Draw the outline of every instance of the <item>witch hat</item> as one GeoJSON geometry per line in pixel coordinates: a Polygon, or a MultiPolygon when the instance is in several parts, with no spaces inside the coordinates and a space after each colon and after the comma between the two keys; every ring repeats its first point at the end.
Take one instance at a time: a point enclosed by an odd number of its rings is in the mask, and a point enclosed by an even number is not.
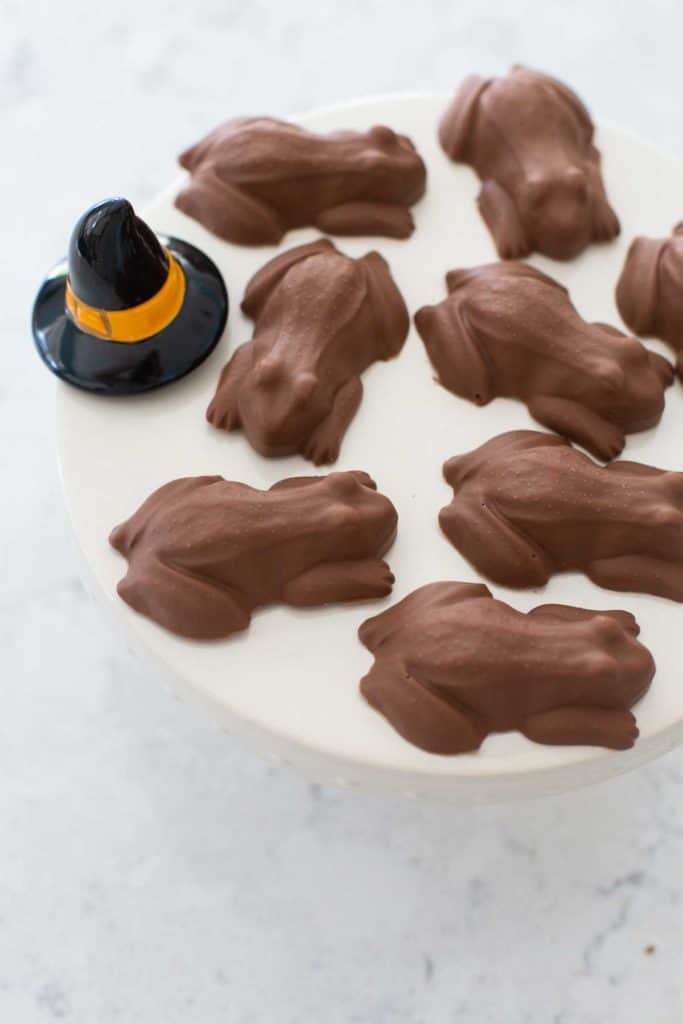
{"type": "Polygon", "coordinates": [[[35,343],[40,355],[52,372],[70,383],[92,392],[117,395],[139,393],[164,385],[187,374],[208,356],[221,336],[227,318],[228,298],[222,276],[212,261],[196,247],[172,237],[158,236],[137,216],[128,200],[117,198],[101,202],[84,213],[72,232],[68,257],[47,276],[34,302],[32,326],[35,343]]]}

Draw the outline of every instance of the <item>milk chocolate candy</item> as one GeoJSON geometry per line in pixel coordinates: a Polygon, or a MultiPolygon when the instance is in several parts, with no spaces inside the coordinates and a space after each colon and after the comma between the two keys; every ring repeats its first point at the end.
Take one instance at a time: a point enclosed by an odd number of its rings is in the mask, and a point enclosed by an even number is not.
{"type": "Polygon", "coordinates": [[[482,182],[478,203],[501,258],[521,258],[536,250],[559,260],[571,259],[593,242],[608,241],[619,235],[619,222],[607,199],[600,169],[600,154],[594,144],[594,126],[587,109],[571,89],[551,76],[517,66],[504,77],[489,79],[473,76],[467,78],[441,120],[439,134],[441,145],[451,159],[471,165],[482,182]]]}
{"type": "Polygon", "coordinates": [[[596,611],[560,605],[544,605],[524,614],[493,598],[486,585],[440,581],[422,587],[361,626],[358,636],[376,660],[361,684],[361,693],[407,741],[433,754],[452,755],[477,750],[489,733],[517,730],[538,743],[595,745],[616,749],[630,748],[639,734],[631,708],[647,690],[656,670],[651,654],[636,638],[639,631],[633,616],[623,611],[596,611]]]}
{"type": "Polygon", "coordinates": [[[342,131],[321,135],[286,122],[267,118],[244,118],[226,122],[180,156],[180,164],[191,173],[190,181],[175,200],[178,208],[224,240],[246,245],[277,244],[288,230],[311,225],[326,233],[342,235],[379,235],[406,239],[414,228],[410,207],[425,193],[426,169],[410,139],[385,126],[375,126],[366,132],[342,131]]]}
{"type": "Polygon", "coordinates": [[[568,570],[582,571],[594,582],[609,589],[649,593],[683,602],[683,473],[670,472],[633,462],[616,461],[603,468],[556,436],[533,431],[515,431],[498,436],[471,452],[446,461],[443,475],[455,493],[452,502],[440,511],[439,521],[443,531],[454,546],[487,578],[510,587],[536,587],[544,585],[552,574],[568,570]]]}
{"type": "Polygon", "coordinates": [[[343,255],[326,239],[291,249],[270,261],[249,281],[241,309],[255,322],[253,340],[238,348],[222,372],[206,417],[213,426],[230,431],[242,429],[253,447],[264,456],[280,456],[299,453],[316,464],[335,462],[341,443],[362,399],[361,373],[376,360],[389,360],[402,349],[409,327],[408,311],[382,256],[374,251],[357,260],[343,255]]]}
{"type": "Polygon", "coordinates": [[[118,585],[118,593],[132,608],[178,635],[196,639],[218,639],[248,627],[254,607],[280,602],[297,607],[380,598],[390,593],[394,578],[382,557],[394,540],[398,516],[390,500],[376,491],[375,484],[366,473],[352,471],[317,477],[287,478],[265,491],[215,476],[178,479],[156,490],[127,521],[113,530],[109,543],[128,559],[128,572],[118,585]]]}
{"type": "Polygon", "coordinates": [[[635,334],[661,339],[676,351],[678,375],[683,377],[683,223],[678,223],[668,239],[636,238],[629,249],[616,291],[617,306],[624,321],[635,334]]]}
{"type": "Polygon", "coordinates": [[[532,416],[539,422],[578,443],[606,462],[618,455],[625,445],[625,434],[645,430],[658,423],[664,408],[664,390],[673,382],[673,369],[666,359],[649,351],[637,340],[608,325],[583,321],[574,307],[564,286],[527,264],[504,262],[451,272],[446,277],[448,297],[438,304],[421,308],[414,319],[441,384],[454,393],[482,406],[498,395],[524,400],[532,416]]]}

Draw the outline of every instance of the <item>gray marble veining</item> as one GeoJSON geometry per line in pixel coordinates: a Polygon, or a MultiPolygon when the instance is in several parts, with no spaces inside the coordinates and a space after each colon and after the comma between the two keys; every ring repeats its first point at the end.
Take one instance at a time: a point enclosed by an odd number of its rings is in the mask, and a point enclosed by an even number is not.
{"type": "Polygon", "coordinates": [[[566,76],[600,117],[619,122],[683,157],[681,33],[683,12],[674,2],[627,3],[466,0],[378,0],[258,2],[152,0],[101,5],[80,0],[0,2],[0,115],[5,146],[0,166],[3,261],[0,402],[3,478],[0,613],[2,708],[0,723],[0,1020],[17,1024],[157,1024],[439,1024],[458,1021],[515,1024],[680,1024],[683,1014],[680,956],[683,751],[603,787],[523,806],[463,809],[368,797],[318,786],[227,739],[203,708],[177,701],[158,669],[136,657],[78,580],[78,559],[59,491],[52,440],[52,383],[29,349],[27,315],[40,275],[62,253],[71,224],[87,203],[117,191],[142,204],[173,176],[175,153],[226,115],[247,112],[287,113],[359,94],[420,87],[450,90],[469,70],[498,71],[516,59],[566,76]]]}

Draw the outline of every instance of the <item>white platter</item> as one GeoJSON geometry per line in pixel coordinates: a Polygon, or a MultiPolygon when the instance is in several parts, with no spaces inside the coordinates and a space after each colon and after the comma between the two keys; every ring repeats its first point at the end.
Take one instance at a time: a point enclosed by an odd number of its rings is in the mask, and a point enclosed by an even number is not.
{"type": "MultiPolygon", "coordinates": [[[[358,625],[390,602],[300,611],[279,607],[256,611],[248,633],[221,643],[201,644],[179,639],[134,613],[114,595],[126,563],[106,543],[111,526],[126,518],[153,489],[174,477],[216,473],[263,488],[284,477],[312,472],[310,464],[298,457],[267,461],[253,452],[241,434],[229,435],[212,429],[203,418],[221,366],[237,345],[250,338],[250,324],[239,312],[240,299],[249,276],[277,252],[317,237],[312,228],[289,233],[280,247],[251,249],[223,243],[173,207],[178,182],[142,213],[154,229],[192,241],[207,252],[225,275],[232,305],[226,334],[209,360],[186,379],[150,395],[124,399],[103,399],[58,384],[57,435],[63,482],[73,524],[92,574],[132,631],[178,680],[205,697],[229,728],[250,732],[268,752],[298,763],[317,778],[420,795],[435,794],[466,801],[501,800],[549,793],[607,778],[653,758],[678,743],[683,733],[683,674],[680,651],[681,606],[656,597],[606,592],[575,573],[554,578],[544,590],[519,592],[492,585],[493,593],[523,611],[549,601],[597,608],[623,607],[635,612],[659,668],[652,689],[636,710],[642,737],[631,752],[615,753],[592,748],[540,746],[514,733],[488,737],[479,753],[452,758],[431,756],[407,744],[359,697],[358,682],[370,665],[370,656],[355,638],[358,625]]],[[[481,410],[436,386],[422,345],[413,327],[402,355],[390,364],[375,364],[364,377],[365,399],[347,435],[337,469],[367,469],[396,504],[400,518],[398,539],[388,558],[398,580],[391,602],[425,582],[441,579],[475,580],[479,577],[439,533],[436,516],[451,494],[441,477],[441,462],[507,429],[537,427],[521,403],[497,399],[481,410]]],[[[315,130],[364,129],[381,122],[411,136],[428,165],[427,195],[415,208],[416,230],[409,242],[366,238],[336,240],[340,249],[356,257],[375,247],[385,255],[411,311],[443,297],[446,270],[495,260],[495,250],[474,204],[479,182],[468,168],[451,164],[437,146],[436,123],[448,97],[414,95],[372,98],[318,111],[295,119],[315,130]]],[[[683,167],[627,134],[604,126],[598,134],[608,192],[622,223],[622,235],[614,244],[593,247],[569,265],[535,257],[530,261],[566,284],[583,317],[620,324],[612,295],[628,243],[636,232],[664,236],[683,214],[683,167]]],[[[678,382],[668,393],[666,412],[658,429],[628,438],[626,457],[671,469],[682,468],[683,390],[678,382]]]]}

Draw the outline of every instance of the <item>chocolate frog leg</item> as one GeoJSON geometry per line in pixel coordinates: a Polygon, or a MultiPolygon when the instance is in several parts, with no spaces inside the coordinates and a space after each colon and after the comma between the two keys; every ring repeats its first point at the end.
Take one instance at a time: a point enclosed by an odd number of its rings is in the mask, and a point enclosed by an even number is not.
{"type": "Polygon", "coordinates": [[[242,311],[253,320],[259,315],[273,291],[292,267],[312,256],[327,252],[334,249],[333,243],[326,239],[319,239],[312,243],[299,246],[292,250],[287,251],[272,259],[251,278],[246,289],[241,305],[242,311]]]}
{"type": "Polygon", "coordinates": [[[464,80],[457,94],[442,119],[439,129],[439,138],[444,151],[455,161],[463,161],[467,159],[467,145],[478,106],[479,100],[483,92],[488,86],[491,80],[474,75],[470,75],[464,80]]]}
{"type": "Polygon", "coordinates": [[[191,181],[176,197],[176,205],[182,212],[203,224],[207,229],[221,237],[240,244],[278,244],[285,232],[284,227],[270,207],[256,199],[239,187],[220,180],[212,169],[205,167],[196,172],[191,181]]]}
{"type": "Polygon", "coordinates": [[[600,169],[601,158],[598,150],[592,144],[589,151],[589,162],[588,185],[591,199],[593,230],[593,241],[610,241],[620,234],[620,223],[617,216],[608,201],[600,169]]]}
{"type": "Polygon", "coordinates": [[[246,342],[237,349],[230,360],[222,369],[214,396],[207,409],[206,418],[216,428],[231,431],[238,429],[241,425],[238,406],[239,398],[245,376],[252,367],[252,342],[246,342]]]}
{"type": "MultiPolygon", "coordinates": [[[[293,489],[299,487],[312,485],[319,482],[322,477],[316,476],[303,476],[301,477],[292,477],[277,482],[268,489],[272,491],[293,489]]],[[[377,485],[370,475],[364,471],[354,470],[347,471],[348,475],[355,477],[362,485],[375,491],[377,490],[377,485]]]]}
{"type": "Polygon", "coordinates": [[[217,482],[222,482],[222,476],[206,476],[181,478],[170,482],[157,489],[153,494],[148,497],[140,507],[134,518],[114,528],[109,537],[109,542],[113,548],[125,556],[129,553],[139,533],[155,512],[173,497],[178,498],[182,495],[189,494],[198,489],[217,482]]]}
{"type": "Polygon", "coordinates": [[[568,399],[551,396],[539,396],[530,399],[527,404],[530,414],[540,423],[580,444],[598,458],[606,462],[611,460],[620,454],[624,447],[626,438],[623,430],[586,407],[568,399]]]}
{"type": "Polygon", "coordinates": [[[174,632],[180,632],[177,622],[182,621],[186,627],[186,635],[198,639],[219,639],[246,628],[251,620],[250,612],[240,601],[239,597],[227,587],[198,578],[178,568],[155,558],[132,573],[131,569],[117,586],[118,593],[131,607],[174,632]]]}
{"type": "Polygon", "coordinates": [[[320,213],[315,222],[319,230],[342,236],[364,234],[379,235],[401,239],[409,237],[414,230],[414,221],[408,208],[400,204],[365,201],[351,201],[334,206],[320,213]]]}
{"type": "Polygon", "coordinates": [[[316,465],[334,463],[338,457],[342,440],[361,403],[363,391],[362,383],[359,377],[352,377],[338,389],[334,397],[332,408],[328,415],[319,423],[305,443],[301,453],[316,465]]]}
{"type": "Polygon", "coordinates": [[[565,605],[546,604],[535,608],[528,612],[526,616],[533,616],[537,618],[545,618],[557,621],[589,621],[597,617],[611,619],[617,623],[620,627],[634,637],[639,636],[640,628],[635,618],[631,613],[621,610],[613,610],[597,611],[565,605]]]}
{"type": "Polygon", "coordinates": [[[442,531],[454,546],[481,572],[491,580],[513,587],[535,587],[545,585],[553,572],[553,567],[545,551],[522,533],[514,529],[504,516],[492,507],[458,497],[456,492],[455,500],[440,511],[439,520],[442,531]]]}
{"type": "Polygon", "coordinates": [[[429,751],[435,754],[450,755],[478,750],[486,734],[479,728],[475,720],[451,701],[422,684],[408,673],[399,659],[377,661],[360,683],[361,692],[370,705],[383,714],[403,737],[409,741],[417,734],[429,738],[429,751]]]}
{"type": "Polygon", "coordinates": [[[521,732],[531,740],[539,743],[557,745],[578,745],[601,746],[617,750],[624,750],[632,747],[639,734],[635,719],[632,713],[624,710],[606,709],[593,706],[567,706],[529,716],[519,727],[521,732]]]}
{"type": "Polygon", "coordinates": [[[507,191],[495,180],[487,180],[483,184],[478,197],[478,203],[481,214],[494,240],[499,256],[503,259],[516,259],[528,256],[532,251],[514,201],[507,191]]]}
{"type": "Polygon", "coordinates": [[[380,559],[363,560],[321,564],[306,571],[286,584],[281,598],[284,602],[296,607],[306,607],[323,604],[375,599],[387,596],[391,591],[394,581],[394,577],[386,562],[380,559]]]}

